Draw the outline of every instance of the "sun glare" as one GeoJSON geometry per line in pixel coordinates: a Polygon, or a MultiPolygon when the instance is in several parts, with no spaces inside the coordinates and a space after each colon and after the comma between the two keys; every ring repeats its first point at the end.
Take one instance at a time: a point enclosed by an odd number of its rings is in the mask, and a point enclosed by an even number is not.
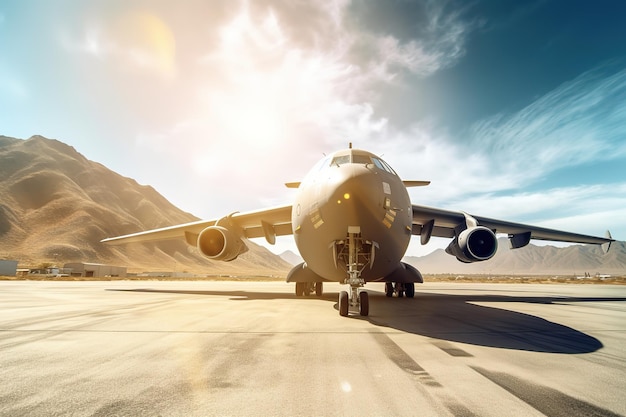
{"type": "Polygon", "coordinates": [[[198,89],[198,96],[202,104],[198,114],[204,127],[202,146],[193,155],[195,171],[203,173],[218,172],[226,168],[227,161],[211,161],[217,152],[238,157],[253,155],[259,158],[275,157],[280,158],[282,152],[287,152],[284,144],[303,140],[314,132],[332,129],[338,119],[343,121],[346,112],[344,83],[350,83],[355,70],[344,62],[341,56],[328,51],[309,50],[301,48],[294,40],[287,37],[280,20],[275,13],[255,14],[245,8],[219,29],[218,43],[198,62],[205,68],[206,74],[198,89]]]}
{"type": "Polygon", "coordinates": [[[255,22],[245,9],[228,24],[220,29],[220,47],[208,57],[207,61],[213,71],[218,70],[222,75],[219,81],[206,92],[208,106],[207,117],[213,122],[212,129],[214,138],[228,141],[232,147],[245,146],[260,150],[268,148],[285,139],[286,134],[293,119],[290,114],[297,94],[292,87],[298,82],[297,78],[298,74],[289,66],[284,64],[290,52],[284,49],[285,40],[278,21],[271,12],[263,21],[255,22]]]}
{"type": "Polygon", "coordinates": [[[154,14],[146,12],[133,12],[125,15],[120,19],[116,33],[120,44],[128,48],[127,54],[133,62],[140,66],[153,68],[162,75],[170,77],[175,75],[175,61],[176,45],[175,38],[171,30],[163,20],[154,14]]]}

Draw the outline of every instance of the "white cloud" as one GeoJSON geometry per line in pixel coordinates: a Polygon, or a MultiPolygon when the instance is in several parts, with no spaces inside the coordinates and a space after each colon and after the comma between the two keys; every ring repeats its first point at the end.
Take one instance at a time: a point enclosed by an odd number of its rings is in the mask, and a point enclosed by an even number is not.
{"type": "MultiPolygon", "coordinates": [[[[606,228],[612,229],[617,239],[623,239],[626,233],[626,177],[606,178],[606,183],[586,185],[574,185],[537,191],[524,191],[526,187],[546,178],[554,171],[595,162],[599,163],[626,156],[626,123],[626,69],[605,77],[600,75],[604,69],[600,68],[564,84],[515,114],[499,115],[476,124],[471,131],[469,143],[454,139],[446,130],[427,122],[416,123],[404,131],[388,130],[384,146],[389,154],[388,160],[404,178],[433,180],[429,187],[410,189],[413,203],[466,211],[478,215],[504,219],[593,235],[601,235],[606,228]]],[[[422,248],[414,241],[409,254],[425,254],[444,245],[441,241],[422,248]]]]}
{"type": "MultiPolygon", "coordinates": [[[[307,31],[313,31],[315,42],[306,44],[292,37],[287,16],[272,8],[251,10],[252,6],[244,1],[239,11],[223,24],[211,28],[218,34],[217,41],[198,62],[203,74],[194,82],[197,95],[194,109],[183,123],[184,129],[173,128],[153,133],[143,131],[143,139],[149,138],[152,148],[167,150],[171,143],[176,143],[177,151],[186,155],[194,175],[208,179],[228,173],[230,183],[248,183],[251,175],[256,175],[258,183],[277,184],[302,177],[306,171],[322,154],[346,146],[350,140],[367,145],[388,137],[388,119],[377,115],[373,94],[385,73],[403,68],[424,76],[450,64],[460,56],[466,30],[456,16],[443,20],[440,10],[435,10],[431,25],[431,40],[423,44],[403,43],[390,36],[369,33],[365,27],[357,31],[347,29],[343,22],[349,1],[331,1],[317,6],[316,2],[306,7],[315,8],[315,18],[305,21],[307,31]],[[350,52],[365,41],[390,46],[378,48],[372,61],[357,60],[350,52]],[[233,171],[233,161],[247,162],[233,171]],[[280,165],[280,169],[268,169],[268,163],[280,165]]],[[[237,200],[225,183],[223,188],[215,191],[237,200]]],[[[262,185],[260,191],[271,192],[262,185]]]]}
{"type": "MultiPolygon", "coordinates": [[[[593,213],[597,211],[609,210],[616,207],[626,207],[626,182],[616,184],[602,184],[564,187],[548,189],[532,192],[519,192],[505,195],[479,194],[475,197],[463,201],[465,211],[481,215],[498,218],[508,218],[519,221],[548,221],[552,218],[572,216],[578,213],[593,213]]],[[[609,219],[601,219],[605,222],[609,219]]]]}
{"type": "Polygon", "coordinates": [[[376,45],[376,53],[370,65],[373,73],[383,81],[392,82],[396,77],[398,71],[403,69],[422,77],[426,77],[435,73],[444,68],[454,65],[465,53],[465,41],[470,32],[476,28],[477,23],[463,21],[458,13],[445,13],[440,3],[432,3],[426,8],[428,22],[424,29],[424,36],[420,39],[414,39],[404,42],[391,35],[362,34],[360,38],[376,45]]]}
{"type": "Polygon", "coordinates": [[[475,125],[471,133],[473,147],[492,156],[494,168],[508,176],[516,178],[516,182],[521,184],[540,177],[546,173],[567,166],[573,166],[592,161],[620,158],[626,155],[626,125],[623,120],[626,113],[626,69],[607,77],[601,77],[598,71],[586,73],[550,92],[519,112],[511,116],[499,115],[475,125]]]}
{"type": "MultiPolygon", "coordinates": [[[[606,161],[626,156],[626,122],[626,69],[606,77],[599,76],[600,70],[584,74],[545,95],[517,113],[510,115],[498,115],[475,124],[467,135],[468,140],[457,139],[444,129],[426,121],[413,124],[409,129],[398,131],[390,127],[387,131],[383,148],[391,155],[388,159],[400,174],[408,179],[425,179],[433,181],[431,186],[410,191],[417,201],[426,204],[457,204],[477,195],[489,199],[492,193],[513,191],[515,198],[523,197],[517,191],[547,177],[554,171],[587,163],[606,161]]],[[[574,196],[569,195],[558,200],[567,201],[574,196]]],[[[585,194],[583,190],[573,189],[574,193],[585,194]]]]}

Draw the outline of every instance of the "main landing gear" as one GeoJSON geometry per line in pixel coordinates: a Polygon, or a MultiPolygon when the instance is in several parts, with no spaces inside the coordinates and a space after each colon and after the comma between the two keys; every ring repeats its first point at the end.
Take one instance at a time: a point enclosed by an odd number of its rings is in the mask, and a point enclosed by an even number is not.
{"type": "Polygon", "coordinates": [[[314,292],[318,298],[323,295],[323,282],[296,282],[295,287],[295,292],[297,297],[304,296],[308,296],[314,292]]]}
{"type": "Polygon", "coordinates": [[[393,297],[395,293],[398,298],[402,298],[405,294],[407,298],[414,298],[415,290],[415,283],[399,283],[385,282],[385,293],[387,297],[393,297]]]}

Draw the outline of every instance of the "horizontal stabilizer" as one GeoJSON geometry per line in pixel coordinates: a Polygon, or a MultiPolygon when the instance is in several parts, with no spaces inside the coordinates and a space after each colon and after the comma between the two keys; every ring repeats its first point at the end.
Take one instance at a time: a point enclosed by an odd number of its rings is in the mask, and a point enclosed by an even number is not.
{"type": "Polygon", "coordinates": [[[432,182],[428,181],[420,181],[408,180],[404,180],[403,183],[405,186],[406,187],[413,187],[426,186],[430,184],[432,182]]]}

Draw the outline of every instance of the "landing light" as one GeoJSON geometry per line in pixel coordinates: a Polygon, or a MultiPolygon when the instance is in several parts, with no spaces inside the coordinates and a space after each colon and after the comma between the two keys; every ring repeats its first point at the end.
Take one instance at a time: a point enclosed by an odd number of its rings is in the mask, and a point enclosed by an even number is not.
{"type": "Polygon", "coordinates": [[[345,200],[349,200],[350,199],[350,195],[349,193],[345,193],[343,196],[345,200]]]}

